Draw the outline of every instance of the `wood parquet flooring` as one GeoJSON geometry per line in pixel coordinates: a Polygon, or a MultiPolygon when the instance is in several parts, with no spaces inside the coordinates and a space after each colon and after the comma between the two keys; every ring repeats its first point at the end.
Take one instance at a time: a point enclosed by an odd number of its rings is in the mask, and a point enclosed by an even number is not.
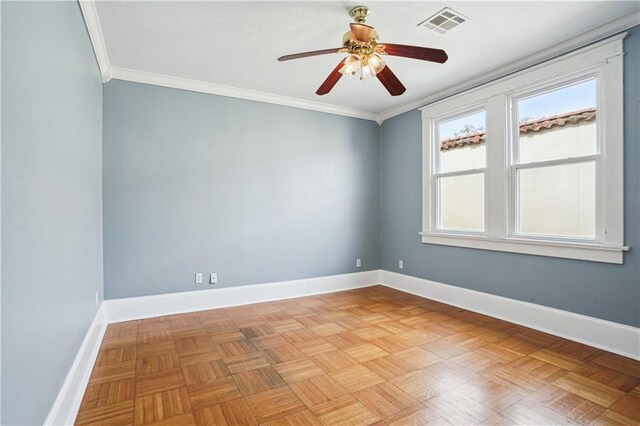
{"type": "Polygon", "coordinates": [[[640,425],[640,362],[500,320],[380,286],[303,298],[109,324],[76,420],[77,425],[288,425],[533,424],[640,425]]]}

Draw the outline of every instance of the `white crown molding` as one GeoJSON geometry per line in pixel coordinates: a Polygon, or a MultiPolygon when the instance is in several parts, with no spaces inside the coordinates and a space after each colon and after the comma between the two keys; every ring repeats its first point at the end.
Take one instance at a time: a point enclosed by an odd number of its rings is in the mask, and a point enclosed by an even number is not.
{"type": "Polygon", "coordinates": [[[154,85],[191,91],[262,102],[327,113],[374,121],[381,122],[377,113],[369,111],[323,103],[247,89],[239,88],[194,80],[111,66],[108,56],[105,42],[96,7],[95,0],[79,0],[81,9],[101,74],[103,83],[116,79],[154,85]]]}
{"type": "Polygon", "coordinates": [[[105,42],[96,7],[95,0],[79,0],[79,3],[85,23],[93,48],[100,71],[103,83],[109,81],[111,78],[111,68],[108,56],[105,42]]]}
{"type": "Polygon", "coordinates": [[[259,91],[216,84],[195,80],[181,78],[116,67],[111,67],[111,78],[121,80],[204,93],[261,102],[321,112],[375,121],[378,119],[378,115],[374,112],[328,104],[268,93],[259,91]]]}
{"type": "Polygon", "coordinates": [[[631,358],[640,361],[640,329],[638,328],[562,310],[446,284],[389,271],[381,270],[381,280],[383,285],[413,294],[514,323],[631,358]]]}
{"type": "Polygon", "coordinates": [[[380,125],[387,119],[443,99],[530,67],[623,31],[640,24],[640,12],[627,15],[525,58],[494,70],[460,84],[451,86],[447,89],[406,103],[379,113],[354,108],[344,107],[264,92],[157,74],[111,66],[94,0],[79,0],[80,5],[102,76],[103,83],[112,79],[117,79],[211,94],[237,98],[280,105],[375,121],[380,125]]]}
{"type": "Polygon", "coordinates": [[[46,425],[70,425],[74,423],[86,388],[94,365],[98,354],[107,325],[107,307],[104,301],[100,306],[91,325],[88,330],[55,401],[44,423],[46,425]]]}
{"type": "Polygon", "coordinates": [[[396,107],[380,112],[378,122],[380,124],[390,118],[444,99],[488,83],[534,66],[567,53],[617,34],[640,24],[640,12],[629,14],[584,33],[531,55],[468,80],[448,88],[396,107]]]}

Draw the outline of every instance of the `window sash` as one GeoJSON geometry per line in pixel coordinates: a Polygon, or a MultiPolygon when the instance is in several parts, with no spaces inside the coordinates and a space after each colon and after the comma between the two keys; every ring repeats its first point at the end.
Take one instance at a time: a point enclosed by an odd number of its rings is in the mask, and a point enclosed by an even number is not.
{"type": "Polygon", "coordinates": [[[602,155],[603,127],[601,117],[606,115],[602,95],[603,66],[596,66],[582,69],[564,76],[529,85],[508,95],[507,101],[509,106],[508,142],[509,176],[507,226],[506,238],[523,238],[550,241],[582,242],[605,243],[605,236],[606,232],[604,224],[605,208],[601,201],[605,198],[603,193],[605,189],[601,182],[604,178],[602,155]],[[557,165],[582,163],[583,162],[596,161],[596,176],[595,189],[596,205],[595,218],[596,226],[594,238],[584,238],[553,235],[525,234],[519,232],[519,205],[520,199],[517,178],[519,169],[547,167],[557,165]],[[592,79],[596,81],[596,154],[521,163],[519,157],[520,142],[518,101],[524,99],[555,91],[587,81],[592,79]]]}
{"type": "Polygon", "coordinates": [[[599,170],[599,165],[601,161],[601,154],[578,157],[572,157],[564,159],[539,161],[534,163],[514,164],[510,166],[509,174],[510,182],[510,187],[513,188],[509,204],[510,214],[512,227],[509,228],[508,238],[520,238],[537,240],[552,241],[603,243],[603,236],[599,224],[599,200],[601,196],[598,191],[599,170]],[[537,169],[549,167],[586,163],[595,163],[596,182],[595,195],[595,234],[594,238],[573,236],[551,235],[519,232],[520,226],[520,191],[518,177],[518,172],[522,170],[537,169]]]}
{"type": "Polygon", "coordinates": [[[510,164],[527,164],[520,162],[519,154],[520,142],[518,101],[552,92],[593,79],[596,81],[596,153],[601,153],[601,145],[602,135],[598,111],[602,111],[602,92],[601,88],[602,76],[601,66],[596,68],[591,67],[574,73],[567,77],[562,77],[545,81],[541,83],[528,86],[522,90],[513,93],[509,95],[508,100],[510,108],[510,115],[509,131],[510,164]]]}
{"type": "Polygon", "coordinates": [[[441,160],[440,140],[439,129],[441,123],[477,113],[483,111],[485,112],[485,132],[487,132],[489,127],[488,120],[487,102],[481,102],[471,105],[466,105],[462,108],[455,109],[433,119],[429,124],[428,130],[431,136],[432,143],[430,144],[431,174],[429,179],[431,183],[430,199],[432,208],[430,215],[431,231],[445,234],[449,233],[459,235],[487,235],[488,201],[487,171],[488,143],[486,144],[485,153],[485,167],[459,170],[446,172],[439,172],[441,160]],[[478,230],[441,228],[442,221],[440,216],[441,208],[440,186],[439,184],[440,178],[462,176],[483,173],[484,183],[483,215],[484,217],[482,230],[478,230]]]}
{"type": "MultiPolygon", "coordinates": [[[[482,103],[463,108],[463,109],[451,112],[436,119],[432,128],[434,144],[433,149],[433,169],[434,173],[453,173],[451,172],[440,172],[441,168],[441,157],[442,153],[440,149],[440,139],[439,128],[441,123],[454,120],[462,117],[471,115],[483,111],[485,112],[485,132],[488,132],[488,112],[486,103],[482,103]]],[[[484,164],[487,165],[487,160],[488,144],[486,144],[484,164]]],[[[471,170],[467,169],[465,170],[456,170],[455,172],[471,170]]]]}
{"type": "Polygon", "coordinates": [[[473,169],[462,171],[439,173],[433,174],[431,179],[433,199],[431,204],[434,206],[433,218],[435,219],[433,231],[446,234],[451,233],[459,235],[487,235],[487,184],[486,167],[479,169],[473,169]],[[441,213],[442,209],[441,198],[440,178],[456,177],[461,176],[473,175],[474,174],[483,174],[483,180],[484,189],[483,200],[483,230],[444,228],[442,226],[442,220],[441,213]]]}

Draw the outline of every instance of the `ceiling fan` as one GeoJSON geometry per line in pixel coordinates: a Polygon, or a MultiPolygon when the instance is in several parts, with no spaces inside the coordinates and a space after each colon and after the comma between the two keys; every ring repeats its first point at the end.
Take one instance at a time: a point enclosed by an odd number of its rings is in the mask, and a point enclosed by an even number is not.
{"type": "Polygon", "coordinates": [[[285,61],[334,53],[348,53],[349,55],[341,61],[317,90],[316,95],[324,95],[330,92],[342,76],[355,77],[363,80],[375,76],[384,86],[392,96],[399,96],[407,90],[386,64],[381,55],[397,56],[439,63],[447,62],[448,57],[445,50],[396,44],[379,43],[379,37],[373,26],[364,25],[370,12],[368,7],[360,6],[350,10],[350,15],[356,22],[350,24],[350,30],[343,37],[343,47],[306,52],[282,56],[277,61],[285,61]]]}

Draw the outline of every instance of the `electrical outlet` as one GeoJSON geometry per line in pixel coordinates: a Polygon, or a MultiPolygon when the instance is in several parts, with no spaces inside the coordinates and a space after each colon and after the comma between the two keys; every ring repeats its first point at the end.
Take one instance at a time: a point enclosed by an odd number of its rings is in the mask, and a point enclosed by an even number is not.
{"type": "Polygon", "coordinates": [[[203,274],[201,273],[196,273],[195,278],[195,283],[198,284],[202,284],[203,282],[203,274]]]}
{"type": "Polygon", "coordinates": [[[359,268],[361,267],[361,259],[356,259],[356,267],[359,268]]]}
{"type": "Polygon", "coordinates": [[[210,284],[216,284],[218,280],[217,277],[217,273],[211,273],[210,276],[210,284]]]}
{"type": "Polygon", "coordinates": [[[399,269],[403,269],[404,268],[404,264],[403,260],[399,260],[398,265],[399,269]]]}
{"type": "Polygon", "coordinates": [[[98,305],[99,303],[99,294],[97,290],[95,293],[95,304],[98,305]]]}

